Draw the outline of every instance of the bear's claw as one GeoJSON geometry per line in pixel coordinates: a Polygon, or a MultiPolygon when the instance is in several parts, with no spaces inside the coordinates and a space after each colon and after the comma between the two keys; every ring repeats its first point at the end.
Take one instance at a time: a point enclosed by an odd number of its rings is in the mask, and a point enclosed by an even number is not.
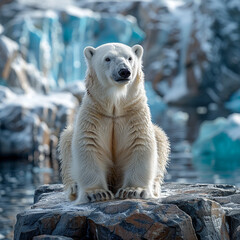
{"type": "Polygon", "coordinates": [[[90,202],[102,201],[114,199],[114,196],[112,192],[108,190],[100,189],[95,189],[97,190],[86,191],[85,193],[88,200],[90,202]]]}
{"type": "Polygon", "coordinates": [[[147,189],[138,187],[129,187],[125,188],[120,188],[116,194],[115,195],[116,199],[117,198],[123,199],[130,198],[145,199],[150,197],[149,191],[147,189]]]}

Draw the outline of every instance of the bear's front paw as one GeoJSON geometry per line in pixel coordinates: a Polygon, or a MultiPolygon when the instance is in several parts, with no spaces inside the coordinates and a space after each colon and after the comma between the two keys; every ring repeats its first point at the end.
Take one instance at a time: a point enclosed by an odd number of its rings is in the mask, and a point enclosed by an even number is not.
{"type": "Polygon", "coordinates": [[[78,192],[77,185],[75,184],[71,184],[67,189],[67,195],[70,200],[73,201],[77,199],[77,190],[78,192]]]}
{"type": "Polygon", "coordinates": [[[100,189],[96,189],[92,190],[86,190],[84,194],[82,195],[80,199],[77,200],[77,204],[80,203],[94,202],[101,201],[109,200],[114,199],[114,196],[112,192],[108,190],[100,189]]]}
{"type": "Polygon", "coordinates": [[[116,198],[124,199],[128,198],[145,199],[150,198],[151,196],[150,192],[145,188],[135,187],[129,187],[125,188],[120,188],[115,195],[116,198]]]}

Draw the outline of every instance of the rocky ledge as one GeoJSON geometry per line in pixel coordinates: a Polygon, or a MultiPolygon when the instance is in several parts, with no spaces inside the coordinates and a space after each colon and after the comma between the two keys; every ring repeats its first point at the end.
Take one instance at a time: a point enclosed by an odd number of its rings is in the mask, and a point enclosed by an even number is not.
{"type": "Polygon", "coordinates": [[[17,222],[15,226],[15,234],[14,239],[18,240],[31,239],[37,240],[70,239],[166,239],[190,240],[199,239],[212,239],[216,240],[221,239],[240,239],[240,189],[230,185],[196,184],[195,185],[187,184],[166,183],[163,187],[162,192],[162,198],[158,200],[139,200],[131,199],[110,201],[75,205],[67,200],[64,194],[62,185],[44,185],[36,190],[34,198],[34,205],[29,209],[17,215],[17,222]]]}

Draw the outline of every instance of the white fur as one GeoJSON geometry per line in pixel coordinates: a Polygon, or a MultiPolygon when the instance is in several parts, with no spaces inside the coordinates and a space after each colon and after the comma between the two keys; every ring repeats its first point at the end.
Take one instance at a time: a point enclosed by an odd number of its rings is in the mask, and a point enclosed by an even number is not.
{"type": "Polygon", "coordinates": [[[169,151],[169,145],[168,140],[164,132],[152,123],[149,109],[144,88],[144,79],[142,69],[142,59],[143,49],[139,44],[132,47],[117,43],[103,45],[97,48],[87,47],[84,51],[85,56],[88,63],[88,70],[86,80],[86,87],[88,92],[84,97],[73,127],[68,127],[61,136],[60,145],[60,149],[62,160],[62,172],[63,182],[71,200],[76,198],[76,203],[111,199],[115,197],[122,198],[141,198],[158,197],[160,192],[160,184],[162,183],[167,163],[169,151]],[[131,74],[128,82],[117,82],[118,72],[122,67],[130,69],[131,74]]]}

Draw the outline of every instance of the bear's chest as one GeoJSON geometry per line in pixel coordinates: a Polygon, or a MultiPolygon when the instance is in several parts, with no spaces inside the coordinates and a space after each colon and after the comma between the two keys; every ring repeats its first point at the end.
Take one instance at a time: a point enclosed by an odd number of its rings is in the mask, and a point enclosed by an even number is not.
{"type": "Polygon", "coordinates": [[[123,154],[127,149],[129,145],[129,137],[130,127],[127,119],[125,118],[107,118],[107,117],[102,119],[100,126],[99,139],[101,139],[100,144],[108,153],[109,157],[113,163],[119,165],[118,162],[122,160],[121,159],[123,154]]]}

